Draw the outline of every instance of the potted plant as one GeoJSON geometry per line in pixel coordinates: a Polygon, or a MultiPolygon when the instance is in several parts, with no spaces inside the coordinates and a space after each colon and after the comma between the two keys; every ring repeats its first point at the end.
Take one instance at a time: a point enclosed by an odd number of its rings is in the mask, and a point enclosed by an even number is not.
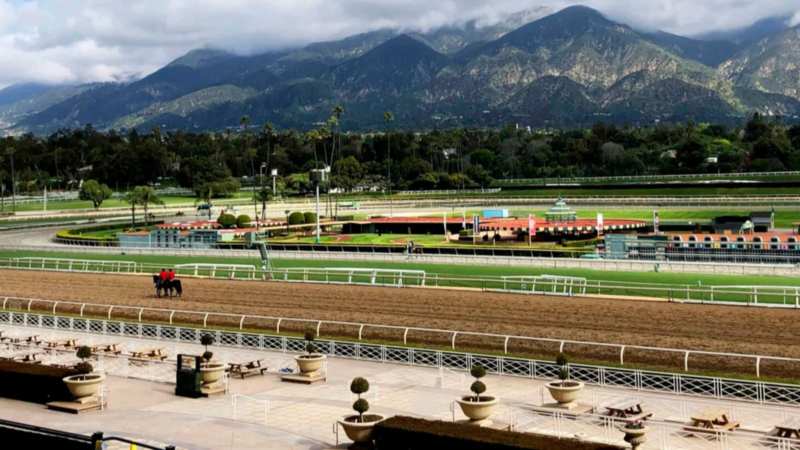
{"type": "Polygon", "coordinates": [[[471,368],[470,373],[475,379],[470,388],[474,395],[463,396],[460,400],[457,401],[461,408],[463,413],[467,416],[472,423],[478,423],[484,421],[490,417],[499,401],[495,397],[482,395],[486,390],[486,386],[481,380],[486,374],[485,368],[481,366],[476,365],[471,368]]]}
{"type": "Polygon", "coordinates": [[[205,334],[201,336],[200,343],[206,348],[202,356],[204,360],[201,364],[200,370],[202,377],[203,386],[210,386],[218,382],[223,376],[225,367],[223,363],[217,362],[212,362],[213,353],[207,349],[209,346],[214,344],[215,340],[213,335],[209,334],[205,334]]]}
{"type": "Polygon", "coordinates": [[[372,443],[372,433],[375,425],[384,419],[383,415],[373,414],[364,415],[369,409],[369,402],[365,399],[361,398],[362,394],[366,393],[369,389],[369,382],[364,378],[358,377],[352,380],[350,387],[351,392],[357,395],[358,399],[353,403],[353,409],[359,414],[346,416],[339,421],[347,436],[357,444],[372,443]]]}
{"type": "Polygon", "coordinates": [[[627,423],[619,427],[619,430],[625,433],[624,440],[630,444],[631,444],[633,450],[639,449],[638,448],[647,441],[646,434],[649,428],[641,421],[636,421],[627,423]]]}
{"type": "Polygon", "coordinates": [[[560,353],[556,359],[556,363],[559,367],[559,380],[549,382],[546,386],[552,396],[560,406],[569,408],[574,405],[578,398],[580,393],[584,386],[584,382],[569,380],[569,364],[565,354],[560,353]]]}
{"type": "Polygon", "coordinates": [[[295,357],[299,369],[302,375],[307,376],[312,376],[319,372],[323,367],[326,356],[323,354],[317,353],[314,341],[316,334],[314,330],[307,330],[304,335],[306,343],[305,349],[306,353],[295,357]]]}
{"type": "Polygon", "coordinates": [[[92,349],[86,346],[82,346],[77,349],[76,356],[81,359],[80,363],[76,364],[75,368],[79,373],[76,375],[66,376],[63,380],[70,392],[78,402],[82,403],[96,397],[105,378],[103,374],[93,373],[94,368],[87,360],[92,357],[92,349]]]}

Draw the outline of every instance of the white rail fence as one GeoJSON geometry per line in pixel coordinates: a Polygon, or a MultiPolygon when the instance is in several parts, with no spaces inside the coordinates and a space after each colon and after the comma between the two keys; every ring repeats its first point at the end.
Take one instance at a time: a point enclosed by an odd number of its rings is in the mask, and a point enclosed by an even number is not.
{"type": "MultiPolygon", "coordinates": [[[[781,405],[800,405],[800,386],[796,385],[761,382],[588,365],[572,364],[568,368],[570,378],[596,385],[645,391],[781,405]]],[[[215,335],[217,345],[254,350],[303,353],[306,341],[299,338],[243,332],[215,330],[124,321],[61,316],[6,311],[0,313],[0,324],[115,336],[157,340],[180,343],[198,343],[203,334],[215,335]]],[[[435,368],[443,367],[456,371],[467,371],[474,365],[484,366],[488,373],[538,379],[554,379],[561,368],[552,362],[506,356],[498,356],[452,351],[445,351],[332,340],[319,340],[316,346],[318,351],[333,357],[435,368]]]]}
{"type": "MultiPolygon", "coordinates": [[[[600,280],[586,280],[582,278],[553,275],[489,277],[461,277],[432,274],[419,270],[361,268],[295,268],[275,269],[265,272],[248,265],[205,264],[175,265],[177,275],[227,279],[235,278],[249,280],[260,279],[291,282],[393,286],[398,287],[463,288],[487,292],[502,292],[544,295],[585,295],[627,297],[645,297],[687,303],[711,303],[725,305],[740,305],[787,308],[800,308],[800,285],[774,286],[718,286],[708,285],[643,283],[600,280]]],[[[137,263],[130,261],[104,261],[30,257],[20,258],[0,259],[0,268],[15,269],[96,273],[100,272],[142,274],[147,273],[156,274],[164,265],[137,263]]]]}
{"type": "Polygon", "coordinates": [[[139,324],[152,323],[176,324],[176,316],[184,323],[200,325],[204,328],[218,324],[236,327],[241,331],[256,329],[260,332],[300,331],[312,329],[320,337],[330,330],[337,336],[351,336],[361,341],[374,334],[384,339],[393,339],[407,346],[410,340],[423,343],[438,342],[447,342],[452,350],[458,350],[458,338],[469,338],[467,346],[474,345],[475,338],[493,350],[502,351],[504,355],[512,354],[516,346],[523,348],[531,344],[541,348],[549,348],[551,352],[587,352],[592,355],[613,353],[622,367],[626,364],[626,353],[638,352],[657,356],[659,360],[681,359],[683,371],[716,369],[720,367],[691,366],[692,357],[712,357],[724,362],[741,364],[748,363],[757,377],[761,377],[762,366],[767,363],[800,367],[800,358],[695,350],[549,338],[485,333],[417,327],[411,327],[365,323],[240,314],[113,305],[12,297],[0,297],[2,301],[2,311],[12,312],[14,320],[23,321],[19,313],[45,312],[52,315],[71,313],[83,318],[102,318],[106,320],[133,319],[139,324]]]}

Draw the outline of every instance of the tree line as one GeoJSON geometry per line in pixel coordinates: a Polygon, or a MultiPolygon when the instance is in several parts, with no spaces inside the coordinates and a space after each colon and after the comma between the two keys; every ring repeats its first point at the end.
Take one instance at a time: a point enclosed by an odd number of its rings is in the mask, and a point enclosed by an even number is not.
{"type": "MultiPolygon", "coordinates": [[[[201,198],[223,197],[237,191],[243,183],[271,189],[271,169],[278,170],[278,189],[304,193],[313,190],[310,170],[331,166],[330,187],[343,191],[402,189],[444,189],[489,187],[497,179],[524,178],[800,170],[800,125],[789,126],[756,114],[740,127],[690,123],[637,128],[620,127],[599,123],[589,129],[536,131],[508,127],[501,129],[454,129],[417,132],[392,129],[392,114],[385,114],[386,130],[372,133],[350,133],[339,130],[338,119],[344,112],[337,108],[328,121],[309,131],[276,130],[269,124],[254,126],[243,116],[240,128],[220,133],[169,132],[100,132],[89,126],[81,129],[63,130],[46,137],[29,135],[0,138],[0,185],[7,196],[12,190],[12,173],[17,193],[39,192],[43,189],[77,189],[82,180],[96,180],[116,191],[130,191],[137,186],[181,186],[192,190],[201,198]]],[[[265,202],[269,194],[262,193],[265,202]]]]}

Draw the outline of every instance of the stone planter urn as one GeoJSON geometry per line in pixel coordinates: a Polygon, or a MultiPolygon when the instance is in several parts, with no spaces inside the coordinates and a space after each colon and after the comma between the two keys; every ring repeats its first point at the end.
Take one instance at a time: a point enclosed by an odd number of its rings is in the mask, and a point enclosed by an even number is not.
{"type": "Polygon", "coordinates": [[[204,387],[208,387],[214,385],[222,379],[225,369],[225,364],[218,362],[207,362],[201,364],[200,370],[204,387]]]}
{"type": "Polygon", "coordinates": [[[93,373],[76,375],[64,377],[63,380],[71,394],[75,397],[76,401],[80,403],[89,400],[98,395],[100,388],[105,379],[105,375],[93,373]]]}
{"type": "Polygon", "coordinates": [[[376,414],[365,414],[363,417],[363,421],[359,421],[360,415],[354,415],[346,416],[339,420],[338,422],[343,428],[348,438],[357,444],[372,442],[373,438],[372,437],[374,426],[385,419],[384,416],[376,414]]]}
{"type": "Polygon", "coordinates": [[[327,356],[322,354],[308,354],[306,355],[300,355],[295,357],[295,360],[302,375],[307,376],[317,375],[322,369],[327,356]]]}
{"type": "Polygon", "coordinates": [[[497,397],[489,396],[480,396],[478,401],[475,400],[475,396],[465,396],[458,400],[457,401],[464,415],[468,417],[471,423],[480,424],[487,420],[493,413],[498,403],[497,397]]]}
{"type": "Polygon", "coordinates": [[[647,439],[646,434],[649,428],[643,425],[638,426],[634,426],[631,424],[627,424],[618,428],[624,433],[625,433],[624,440],[630,444],[631,444],[633,450],[637,450],[639,447],[645,443],[647,439]]]}
{"type": "Polygon", "coordinates": [[[579,381],[565,380],[550,381],[546,386],[554,400],[562,407],[569,407],[575,405],[581,391],[584,387],[584,383],[579,381]]]}

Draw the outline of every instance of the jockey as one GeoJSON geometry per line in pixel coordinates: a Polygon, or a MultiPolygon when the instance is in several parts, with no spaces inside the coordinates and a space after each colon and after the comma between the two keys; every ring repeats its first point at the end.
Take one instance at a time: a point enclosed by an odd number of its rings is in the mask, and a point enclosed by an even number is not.
{"type": "Polygon", "coordinates": [[[169,271],[167,275],[169,281],[173,281],[174,280],[176,275],[173,269],[169,269],[169,271]]]}
{"type": "Polygon", "coordinates": [[[165,268],[164,270],[162,267],[159,277],[159,278],[162,283],[168,281],[169,277],[168,273],[165,268]]]}

